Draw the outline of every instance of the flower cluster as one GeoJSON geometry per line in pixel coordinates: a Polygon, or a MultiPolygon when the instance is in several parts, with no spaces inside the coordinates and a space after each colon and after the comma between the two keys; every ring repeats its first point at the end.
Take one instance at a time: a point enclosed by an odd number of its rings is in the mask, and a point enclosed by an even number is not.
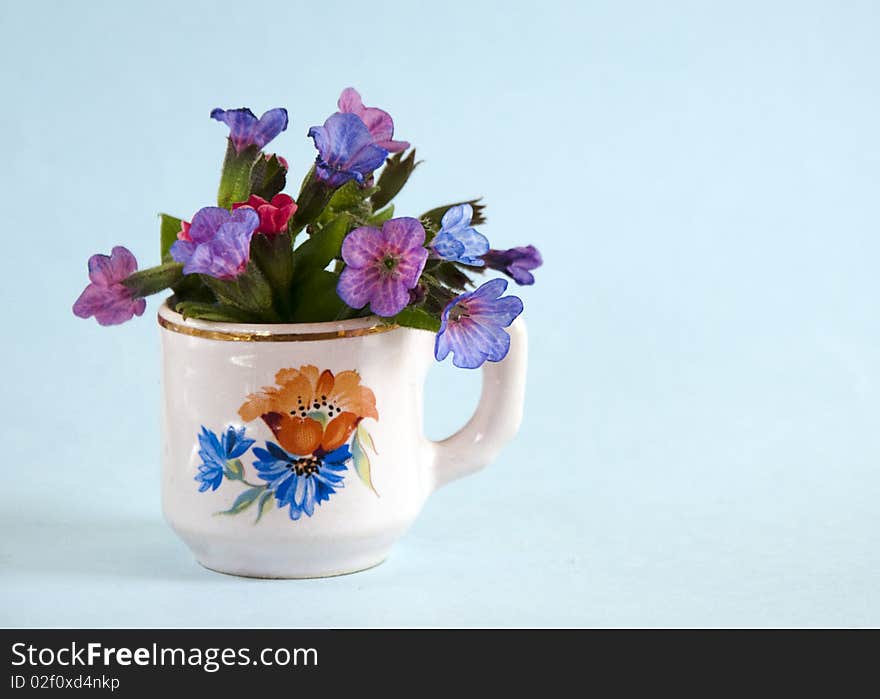
{"type": "MultiPolygon", "coordinates": [[[[89,261],[89,284],[73,306],[76,316],[93,317],[102,325],[119,324],[145,312],[145,296],[171,288],[170,306],[186,316],[222,321],[259,323],[332,321],[375,314],[390,323],[435,331],[435,354],[439,361],[452,354],[455,366],[473,368],[505,358],[511,341],[505,330],[523,310],[520,298],[506,294],[507,282],[499,278],[477,285],[474,277],[497,270],[521,285],[534,284],[533,271],[542,264],[541,254],[531,245],[496,250],[477,228],[486,221],[478,199],[433,208],[417,217],[395,216],[393,200],[419,164],[408,142],[394,139],[395,123],[386,110],[365,106],[359,92],[349,87],[342,91],[335,112],[306,132],[318,152],[295,199],[285,192],[289,165],[283,157],[263,150],[290,125],[285,108],[268,109],[259,119],[250,109],[213,109],[211,118],[228,126],[228,142],[216,204],[200,208],[190,217],[161,216],[162,264],[139,272],[134,256],[124,247],[115,247],[110,256],[94,255],[89,261]]],[[[231,443],[215,445],[204,435],[206,488],[216,482],[218,464],[236,449],[234,436],[223,436],[231,443]]],[[[306,514],[332,485],[333,475],[307,499],[290,501],[306,514]]],[[[266,453],[261,473],[270,474],[283,455],[266,453]]]]}

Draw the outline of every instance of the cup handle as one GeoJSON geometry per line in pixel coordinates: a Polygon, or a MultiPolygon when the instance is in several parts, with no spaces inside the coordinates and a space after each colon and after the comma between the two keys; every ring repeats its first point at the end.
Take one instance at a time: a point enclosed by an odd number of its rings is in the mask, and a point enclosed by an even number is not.
{"type": "Polygon", "coordinates": [[[508,330],[511,340],[509,354],[500,362],[485,362],[482,368],[482,388],[479,402],[474,414],[465,426],[447,439],[434,443],[434,458],[433,463],[434,489],[484,468],[493,461],[503,446],[515,436],[522,421],[525,387],[528,343],[525,321],[520,317],[515,320],[508,330]]]}

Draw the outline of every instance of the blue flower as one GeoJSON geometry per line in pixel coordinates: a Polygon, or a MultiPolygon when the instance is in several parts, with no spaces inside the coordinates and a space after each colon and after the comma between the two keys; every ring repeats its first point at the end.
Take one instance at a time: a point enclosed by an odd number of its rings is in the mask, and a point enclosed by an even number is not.
{"type": "Polygon", "coordinates": [[[380,166],[385,160],[389,151],[375,144],[373,137],[364,122],[355,114],[337,112],[330,116],[323,125],[311,127],[307,135],[312,138],[319,154],[316,159],[316,176],[331,187],[338,187],[348,181],[353,179],[362,185],[366,176],[380,166]]]}
{"type": "Polygon", "coordinates": [[[473,266],[481,266],[485,264],[481,256],[489,251],[489,240],[470,226],[473,214],[472,207],[468,204],[461,204],[448,209],[441,220],[441,229],[432,242],[432,247],[436,254],[446,260],[458,262],[473,266]]]}
{"type": "Polygon", "coordinates": [[[203,463],[198,467],[199,471],[194,480],[200,482],[199,492],[203,492],[209,489],[216,490],[220,485],[222,481],[227,462],[241,456],[254,444],[255,440],[245,438],[245,427],[236,430],[234,426],[229,426],[219,439],[215,433],[202,426],[198,439],[200,446],[199,455],[203,463]]]}
{"type": "Polygon", "coordinates": [[[240,152],[251,145],[261,149],[288,127],[288,115],[286,109],[282,108],[271,109],[266,112],[258,119],[250,109],[244,108],[229,110],[216,108],[210,113],[211,118],[226,124],[230,129],[229,137],[236,151],[240,152]]]}
{"type": "Polygon", "coordinates": [[[267,482],[269,490],[274,492],[279,507],[289,506],[289,515],[292,520],[299,520],[303,513],[310,517],[313,515],[315,506],[327,500],[336,492],[335,488],[342,488],[346,463],[352,456],[347,444],[329,453],[322,455],[315,454],[301,457],[289,453],[279,446],[271,442],[266,442],[266,449],[257,448],[253,450],[257,460],[253,464],[260,478],[267,482]]]}
{"type": "Polygon", "coordinates": [[[509,351],[510,337],[505,330],[523,310],[522,300],[515,296],[501,297],[509,284],[503,279],[495,279],[485,283],[474,291],[460,295],[447,305],[442,314],[440,329],[435,340],[435,358],[441,362],[450,352],[454,352],[453,365],[462,368],[477,368],[487,361],[502,361],[509,351]]]}

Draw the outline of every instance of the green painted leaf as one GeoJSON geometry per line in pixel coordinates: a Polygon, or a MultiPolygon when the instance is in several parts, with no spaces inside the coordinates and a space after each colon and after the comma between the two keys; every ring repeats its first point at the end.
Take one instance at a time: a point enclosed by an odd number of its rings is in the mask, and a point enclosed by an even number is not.
{"type": "Polygon", "coordinates": [[[319,422],[322,427],[326,427],[328,420],[328,416],[324,412],[318,411],[312,411],[307,413],[307,417],[311,418],[319,422]]]}
{"type": "Polygon", "coordinates": [[[376,448],[372,437],[366,429],[362,422],[357,427],[357,436],[363,446],[369,447],[369,449],[375,454],[379,454],[376,448]]]}
{"type": "Polygon", "coordinates": [[[294,275],[301,276],[324,269],[332,260],[340,256],[342,243],[354,223],[352,215],[348,213],[340,213],[326,224],[317,230],[305,241],[294,250],[293,255],[294,275]]]}
{"type": "Polygon", "coordinates": [[[159,215],[160,219],[160,257],[162,262],[171,262],[170,248],[177,239],[177,236],[181,229],[182,221],[181,219],[163,213],[159,215]]]}
{"type": "Polygon", "coordinates": [[[352,455],[354,467],[357,474],[365,485],[367,485],[377,496],[379,495],[372,483],[371,476],[371,466],[369,457],[364,446],[361,441],[361,434],[358,430],[352,443],[352,455]]]}
{"type": "Polygon", "coordinates": [[[401,326],[431,331],[432,332],[438,332],[440,327],[440,318],[419,307],[407,307],[393,318],[393,322],[401,326]]]}
{"type": "Polygon", "coordinates": [[[266,490],[265,486],[261,487],[255,487],[249,488],[241,493],[236,499],[230,509],[216,513],[217,514],[227,515],[238,514],[250,507],[256,500],[258,496],[266,490]]]}
{"type": "Polygon", "coordinates": [[[260,498],[258,504],[258,508],[257,517],[255,521],[259,522],[263,515],[273,508],[276,502],[274,491],[266,490],[260,498]]]}
{"type": "Polygon", "coordinates": [[[224,475],[231,480],[241,480],[244,475],[244,471],[242,463],[240,459],[234,459],[226,462],[224,469],[224,475]]]}

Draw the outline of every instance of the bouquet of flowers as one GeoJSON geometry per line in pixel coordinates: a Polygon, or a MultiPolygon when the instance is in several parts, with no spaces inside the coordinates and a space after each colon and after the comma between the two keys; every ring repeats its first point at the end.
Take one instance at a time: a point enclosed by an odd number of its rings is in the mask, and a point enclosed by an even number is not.
{"type": "Polygon", "coordinates": [[[473,277],[489,269],[501,271],[522,286],[535,282],[531,271],[543,263],[537,249],[532,245],[504,250],[492,249],[486,237],[473,227],[485,223],[484,206],[476,199],[436,207],[416,217],[396,217],[393,201],[419,164],[408,142],[394,140],[392,116],[379,108],[365,107],[357,91],[347,87],[338,99],[338,111],[307,131],[318,153],[314,164],[306,174],[296,199],[285,193],[289,166],[282,156],[263,149],[289,126],[285,108],[271,109],[258,118],[248,109],[214,109],[209,116],[230,128],[216,206],[203,207],[188,220],[161,213],[161,265],[139,271],[135,256],[123,246],[114,247],[110,255],[95,254],[88,260],[89,283],[72,308],[82,319],[94,316],[101,325],[119,324],[145,312],[145,297],[170,288],[169,306],[187,318],[240,323],[291,323],[333,321],[375,315],[389,323],[436,332],[435,355],[440,361],[452,353],[455,367],[473,368],[505,358],[511,341],[505,330],[523,310],[522,300],[506,293],[508,282],[500,277],[476,286],[473,277]]]}

